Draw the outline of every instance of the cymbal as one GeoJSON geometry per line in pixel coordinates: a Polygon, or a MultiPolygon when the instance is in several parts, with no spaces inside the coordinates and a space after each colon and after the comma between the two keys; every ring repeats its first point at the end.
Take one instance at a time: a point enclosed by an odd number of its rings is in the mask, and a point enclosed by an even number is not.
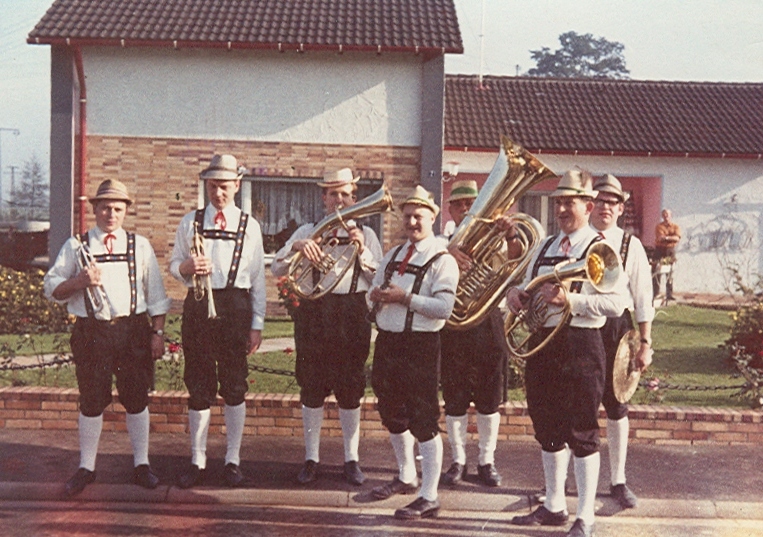
{"type": "Polygon", "coordinates": [[[616,399],[621,403],[627,403],[631,398],[637,389],[641,374],[639,370],[635,368],[634,363],[635,356],[640,346],[640,335],[637,329],[632,329],[622,337],[618,346],[614,362],[613,371],[613,389],[616,399]]]}

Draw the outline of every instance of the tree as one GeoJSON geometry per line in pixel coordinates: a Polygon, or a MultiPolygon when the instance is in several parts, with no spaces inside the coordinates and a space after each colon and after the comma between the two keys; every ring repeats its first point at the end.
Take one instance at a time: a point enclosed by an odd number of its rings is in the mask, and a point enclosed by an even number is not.
{"type": "Polygon", "coordinates": [[[33,155],[31,159],[25,162],[22,173],[22,180],[20,186],[16,188],[12,199],[7,203],[12,207],[12,212],[16,217],[20,216],[27,220],[49,220],[49,185],[45,176],[45,171],[37,156],[33,155]]]}
{"type": "Polygon", "coordinates": [[[624,45],[618,42],[612,42],[602,37],[596,39],[590,34],[580,35],[573,31],[569,31],[558,36],[562,47],[552,53],[548,47],[530,51],[532,59],[536,62],[536,67],[529,70],[526,75],[542,77],[581,78],[609,78],[622,79],[629,78],[629,71],[626,67],[623,54],[624,45]]]}

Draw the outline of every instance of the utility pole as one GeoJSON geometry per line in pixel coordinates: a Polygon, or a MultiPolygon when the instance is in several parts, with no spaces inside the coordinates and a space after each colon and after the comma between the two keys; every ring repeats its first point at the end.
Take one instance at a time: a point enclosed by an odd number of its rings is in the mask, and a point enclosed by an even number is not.
{"type": "Polygon", "coordinates": [[[2,165],[2,133],[6,131],[11,133],[16,136],[20,136],[20,130],[13,128],[6,128],[0,127],[0,212],[2,209],[3,179],[2,181],[3,174],[2,171],[3,170],[2,165]]]}
{"type": "Polygon", "coordinates": [[[11,187],[10,192],[9,203],[13,208],[14,215],[13,218],[17,220],[18,214],[18,209],[15,190],[15,170],[20,168],[12,165],[7,167],[11,170],[11,187]]]}

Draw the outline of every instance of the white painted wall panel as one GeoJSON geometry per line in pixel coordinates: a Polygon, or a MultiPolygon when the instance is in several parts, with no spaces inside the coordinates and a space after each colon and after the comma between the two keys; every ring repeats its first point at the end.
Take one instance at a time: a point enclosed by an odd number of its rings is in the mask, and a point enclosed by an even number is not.
{"type": "Polygon", "coordinates": [[[88,95],[88,131],[99,135],[177,137],[316,143],[419,146],[421,134],[421,58],[410,55],[339,54],[195,49],[181,50],[137,48],[107,48],[86,48],[84,58],[88,95]]]}

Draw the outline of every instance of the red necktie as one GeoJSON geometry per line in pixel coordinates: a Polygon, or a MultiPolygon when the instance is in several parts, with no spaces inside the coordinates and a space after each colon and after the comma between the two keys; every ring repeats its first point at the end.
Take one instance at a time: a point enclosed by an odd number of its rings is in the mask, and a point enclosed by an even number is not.
{"type": "Polygon", "coordinates": [[[398,268],[398,275],[403,275],[407,267],[409,261],[415,249],[415,246],[412,242],[409,246],[405,256],[401,262],[398,268]]]}
{"type": "Polygon", "coordinates": [[[606,238],[603,232],[602,231],[598,231],[598,233],[599,237],[603,240],[607,239],[606,238]]]}
{"type": "Polygon", "coordinates": [[[113,254],[113,244],[116,238],[114,234],[108,233],[104,238],[104,244],[109,254],[113,254]]]}
{"type": "Polygon", "coordinates": [[[568,236],[565,236],[562,240],[560,246],[563,255],[567,257],[570,254],[571,250],[571,246],[570,241],[568,236]]]}
{"type": "Polygon", "coordinates": [[[224,214],[222,211],[218,211],[214,219],[214,221],[215,225],[219,227],[219,229],[224,230],[226,229],[227,222],[224,214]]]}

